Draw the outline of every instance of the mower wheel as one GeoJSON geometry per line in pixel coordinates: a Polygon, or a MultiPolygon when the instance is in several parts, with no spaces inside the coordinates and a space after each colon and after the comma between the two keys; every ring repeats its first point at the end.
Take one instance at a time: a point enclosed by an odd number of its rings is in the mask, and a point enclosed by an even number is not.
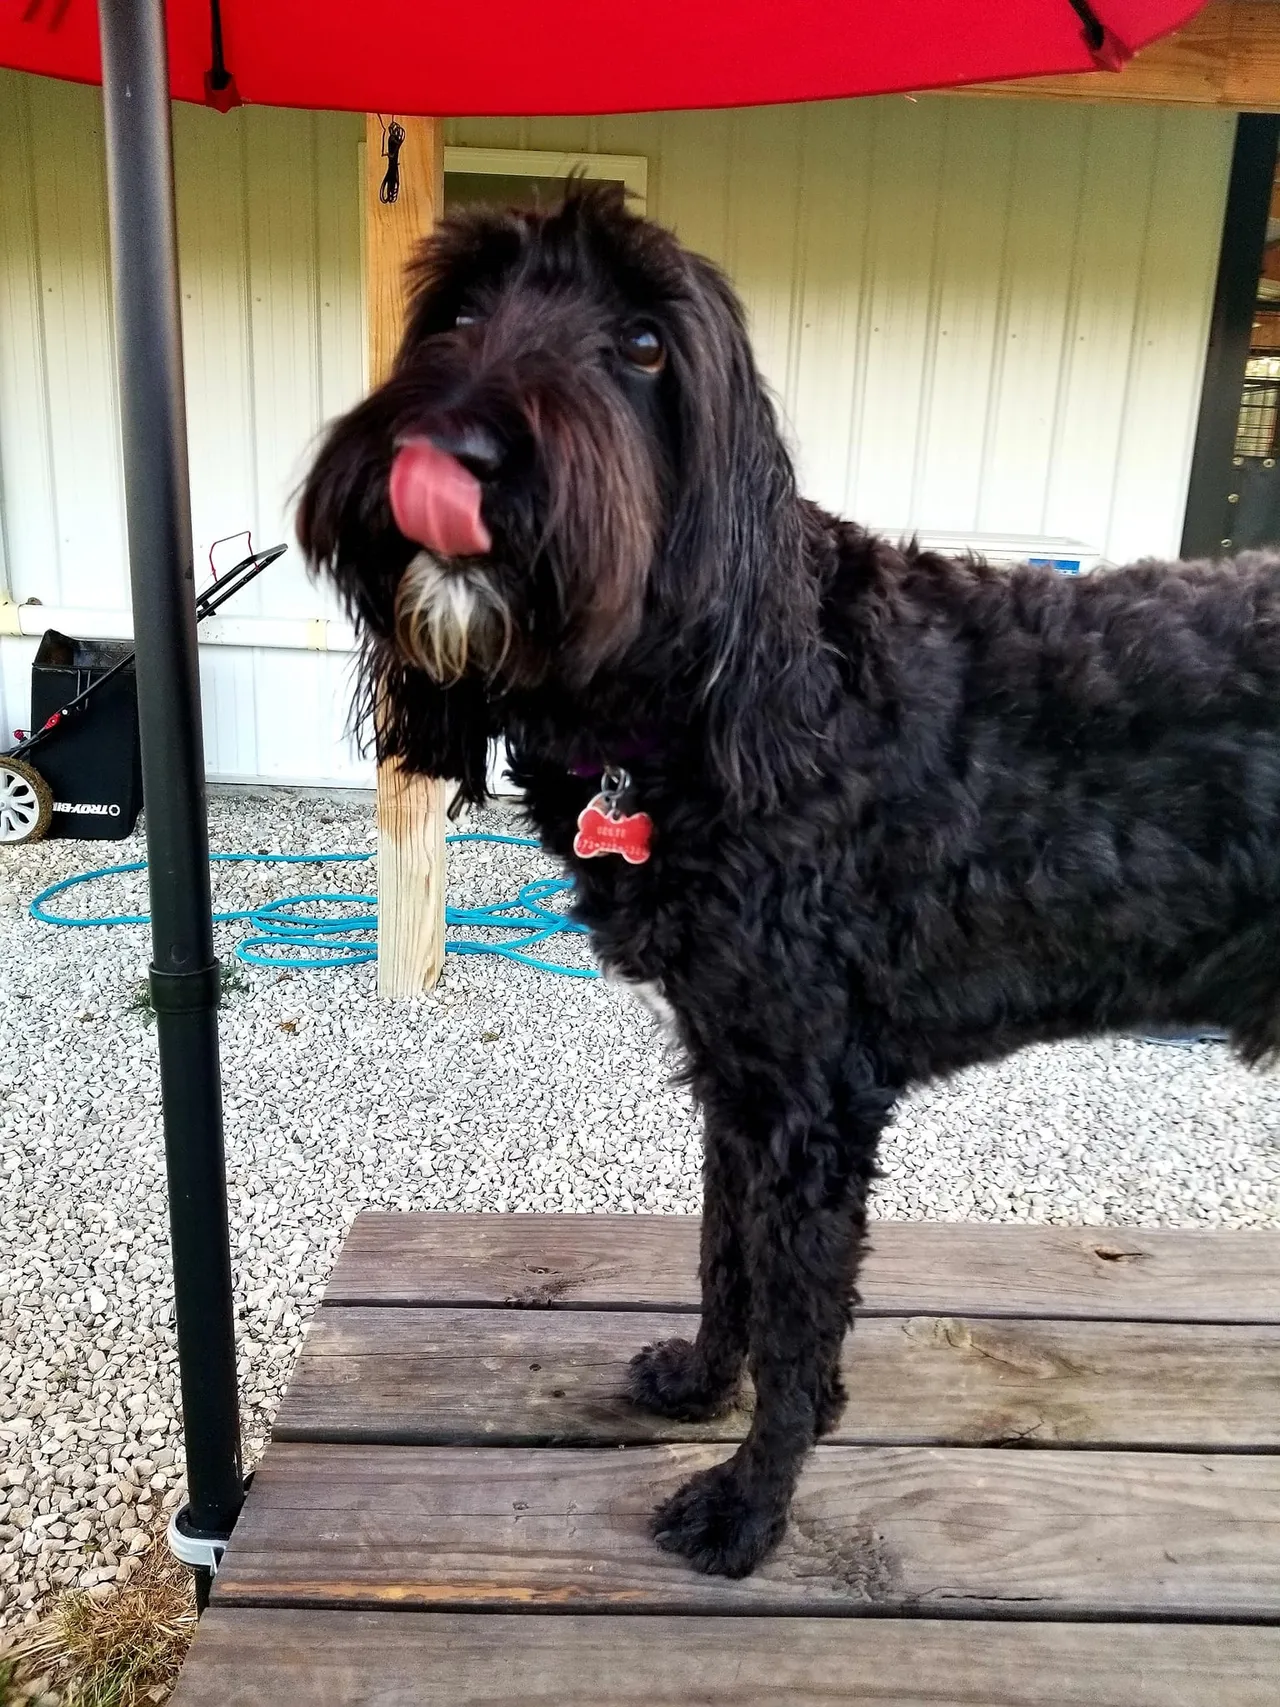
{"type": "Polygon", "coordinates": [[[36,769],[21,759],[0,755],[0,845],[11,845],[38,841],[46,835],[50,827],[53,808],[52,790],[36,769]]]}

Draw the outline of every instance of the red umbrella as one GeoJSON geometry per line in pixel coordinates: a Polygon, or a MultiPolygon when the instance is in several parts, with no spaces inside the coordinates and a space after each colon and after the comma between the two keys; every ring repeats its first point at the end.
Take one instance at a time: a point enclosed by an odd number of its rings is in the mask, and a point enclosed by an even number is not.
{"type": "MultiPolygon", "coordinates": [[[[343,0],[170,0],[166,4],[171,90],[180,99],[223,106],[241,101],[289,106],[437,114],[582,113],[732,105],[848,96],[1119,67],[1142,46],[1187,21],[1202,0],[737,0],[559,0],[549,11],[522,0],[489,0],[483,8],[393,0],[361,5],[343,0]]],[[[86,82],[101,80],[96,8],[89,0],[0,0],[0,64],[86,82]]]]}
{"type": "Polygon", "coordinates": [[[382,0],[97,0],[0,0],[0,65],[104,85],[110,225],[153,938],[152,999],[156,1009],[175,1277],[175,1303],[190,1500],[170,1529],[175,1552],[195,1567],[200,1600],[243,1499],[216,1020],[219,980],[212,938],[173,197],[169,94],[225,109],[241,101],[401,113],[558,113],[742,104],[864,94],[1122,65],[1134,51],[1197,11],[1195,0],[738,0],[561,0],[537,10],[526,0],[489,0],[483,10],[382,0]]]}

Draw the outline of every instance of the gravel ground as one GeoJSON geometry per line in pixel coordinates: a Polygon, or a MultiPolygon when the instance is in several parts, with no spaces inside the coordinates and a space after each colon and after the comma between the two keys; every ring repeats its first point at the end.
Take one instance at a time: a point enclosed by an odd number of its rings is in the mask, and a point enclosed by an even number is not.
{"type": "MultiPolygon", "coordinates": [[[[670,1065],[653,1024],[625,993],[594,981],[554,978],[486,957],[452,959],[434,995],[403,1005],[375,1001],[373,967],[287,973],[237,966],[221,1016],[232,1225],[247,1455],[258,1452],[311,1310],[351,1216],[362,1207],[695,1212],[700,1144],[688,1098],[666,1086],[670,1065]]],[[[142,854],[139,839],[123,844],[54,843],[0,852],[0,1172],[6,1176],[0,1270],[0,1628],[30,1621],[52,1590],[76,1585],[107,1595],[183,1491],[153,1028],[139,994],[148,964],[146,930],[64,931],[32,922],[25,903],[55,877],[142,854]]],[[[909,1099],[886,1139],[878,1215],[1084,1224],[1280,1225],[1280,1075],[1247,1073],[1218,1045],[1180,1049],[1118,1039],[1032,1050],[909,1099]]],[[[211,844],[218,849],[366,849],[374,841],[367,799],[231,792],[212,801],[211,844]]],[[[551,865],[533,850],[467,846],[452,855],[449,898],[467,905],[504,896],[551,865]]],[[[372,866],[315,871],[233,867],[215,879],[220,904],[311,888],[371,888],[372,866]]],[[[66,899],[66,911],[140,910],[142,884],[130,877],[66,899]]],[[[227,961],[244,926],[219,927],[219,951],[227,961]]],[[[511,813],[494,810],[474,826],[512,831],[511,813]]],[[[583,946],[568,939],[555,952],[585,965],[583,946]]]]}

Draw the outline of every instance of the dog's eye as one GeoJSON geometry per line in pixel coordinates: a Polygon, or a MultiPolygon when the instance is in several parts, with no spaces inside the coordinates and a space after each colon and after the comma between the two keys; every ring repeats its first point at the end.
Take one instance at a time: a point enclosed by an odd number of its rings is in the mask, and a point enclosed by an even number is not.
{"type": "Polygon", "coordinates": [[[626,329],[621,337],[619,347],[624,359],[632,366],[641,371],[652,374],[660,371],[665,364],[666,352],[659,336],[651,327],[643,326],[626,329]]]}
{"type": "Polygon", "coordinates": [[[477,324],[480,317],[475,314],[465,311],[458,313],[455,319],[455,327],[463,327],[477,324]]]}

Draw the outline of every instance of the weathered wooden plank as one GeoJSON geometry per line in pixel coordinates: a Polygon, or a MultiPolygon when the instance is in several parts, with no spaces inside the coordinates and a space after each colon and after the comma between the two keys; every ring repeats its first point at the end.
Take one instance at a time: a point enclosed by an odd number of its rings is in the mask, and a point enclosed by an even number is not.
{"type": "MultiPolygon", "coordinates": [[[[861,1283],[865,1313],[1280,1323],[1280,1234],[1264,1231],[1200,1231],[877,1222],[861,1283]]],[[[325,1294],[328,1304],[495,1305],[696,1310],[698,1218],[679,1216],[490,1214],[364,1212],[356,1217],[325,1294]]]]}
{"type": "Polygon", "coordinates": [[[755,1575],[737,1583],[700,1575],[655,1546],[648,1532],[651,1509],[693,1472],[723,1459],[723,1448],[692,1445],[603,1450],[320,1446],[276,1443],[267,1452],[215,1583],[218,1603],[470,1609],[552,1607],[663,1613],[926,1613],[994,1617],[1218,1619],[1234,1623],[1280,1619],[1280,1457],[820,1446],[801,1480],[787,1539],[755,1575]]]}
{"type": "Polygon", "coordinates": [[[482,1615],[233,1610],[214,1604],[202,1622],[171,1707],[271,1707],[294,1702],[317,1707],[1005,1707],[1272,1707],[1280,1693],[1280,1631],[1259,1628],[939,1621],[482,1615]]]}
{"type": "MultiPolygon", "coordinates": [[[[833,1441],[862,1444],[1054,1444],[1253,1449],[1280,1449],[1280,1327],[882,1317],[861,1322],[845,1346],[845,1374],[852,1398],[833,1441]]],[[[274,1423],[276,1439],[401,1444],[610,1444],[665,1440],[734,1441],[749,1424],[749,1388],[742,1408],[706,1425],[670,1422],[637,1409],[623,1395],[627,1361],[642,1345],[691,1331],[689,1317],[675,1314],[351,1307],[318,1311],[274,1423]]]]}

